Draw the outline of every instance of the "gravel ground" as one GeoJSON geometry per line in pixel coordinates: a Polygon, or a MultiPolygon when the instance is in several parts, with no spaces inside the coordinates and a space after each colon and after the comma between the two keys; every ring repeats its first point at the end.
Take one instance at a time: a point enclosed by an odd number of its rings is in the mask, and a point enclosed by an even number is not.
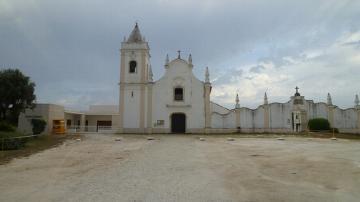
{"type": "Polygon", "coordinates": [[[88,135],[83,136],[81,141],[77,140],[69,140],[62,145],[28,157],[15,160],[8,164],[0,166],[0,201],[152,201],[156,202],[165,201],[306,201],[359,201],[360,195],[360,141],[342,140],[332,141],[328,139],[286,138],[282,141],[275,138],[241,138],[234,136],[234,141],[227,141],[227,136],[205,136],[205,141],[199,141],[198,136],[180,135],[156,135],[154,140],[148,141],[145,136],[130,135],[122,137],[122,141],[114,141],[120,136],[110,135],[88,135]]]}

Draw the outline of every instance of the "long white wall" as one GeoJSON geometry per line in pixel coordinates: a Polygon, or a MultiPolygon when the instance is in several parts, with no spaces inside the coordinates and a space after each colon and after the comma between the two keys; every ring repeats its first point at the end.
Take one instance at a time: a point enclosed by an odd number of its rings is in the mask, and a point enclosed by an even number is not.
{"type": "MultiPolygon", "coordinates": [[[[300,106],[294,105],[292,100],[286,103],[273,103],[266,105],[262,105],[255,109],[250,109],[245,107],[239,108],[239,123],[241,131],[252,132],[289,132],[293,131],[292,124],[293,123],[292,114],[295,111],[303,110],[306,117],[302,120],[306,120],[305,127],[309,119],[318,118],[324,118],[332,122],[332,118],[334,123],[332,127],[338,128],[341,132],[360,133],[360,111],[354,108],[346,109],[341,109],[335,106],[330,106],[325,103],[315,103],[311,100],[304,100],[304,104],[300,106]],[[334,109],[332,114],[329,113],[332,108],[334,109]],[[269,111],[266,113],[265,107],[269,111]]],[[[215,103],[211,103],[212,116],[211,117],[211,125],[213,129],[235,129],[237,128],[236,109],[228,109],[215,103]]]]}

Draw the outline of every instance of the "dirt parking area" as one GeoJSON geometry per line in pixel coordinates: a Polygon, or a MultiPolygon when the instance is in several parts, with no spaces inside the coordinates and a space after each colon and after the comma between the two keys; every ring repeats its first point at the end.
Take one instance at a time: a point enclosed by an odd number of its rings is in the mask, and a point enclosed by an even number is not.
{"type": "Polygon", "coordinates": [[[155,140],[147,140],[146,136],[134,135],[123,135],[121,141],[114,141],[120,135],[100,135],[88,134],[81,137],[81,140],[68,140],[60,146],[23,158],[18,158],[5,165],[0,165],[0,201],[171,201],[288,201],[360,201],[360,141],[339,139],[335,142],[329,139],[285,137],[285,141],[274,138],[241,138],[233,135],[235,141],[228,141],[226,136],[204,136],[205,141],[200,141],[198,135],[154,135],[155,140]]]}

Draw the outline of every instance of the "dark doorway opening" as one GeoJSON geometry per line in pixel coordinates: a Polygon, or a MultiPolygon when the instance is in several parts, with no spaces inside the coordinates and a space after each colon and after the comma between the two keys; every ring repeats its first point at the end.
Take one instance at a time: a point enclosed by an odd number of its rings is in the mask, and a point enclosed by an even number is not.
{"type": "Polygon", "coordinates": [[[182,113],[175,113],[171,115],[171,132],[174,133],[185,133],[186,129],[186,115],[182,113]]]}

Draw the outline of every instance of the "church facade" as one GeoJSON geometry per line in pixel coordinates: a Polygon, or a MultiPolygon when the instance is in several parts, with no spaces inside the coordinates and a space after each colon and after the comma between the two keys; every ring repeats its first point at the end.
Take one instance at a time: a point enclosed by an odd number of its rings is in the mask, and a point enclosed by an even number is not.
{"type": "Polygon", "coordinates": [[[238,95],[234,96],[234,109],[229,109],[211,101],[210,96],[212,88],[208,68],[204,69],[204,79],[198,79],[193,73],[192,55],[190,55],[185,59],[181,57],[179,51],[177,58],[171,59],[167,56],[164,64],[165,74],[158,80],[154,82],[150,61],[150,49],[147,41],[142,37],[137,23],[129,37],[122,42],[120,52],[120,60],[119,104],[114,106],[104,105],[90,106],[89,111],[68,111],[62,106],[51,104],[37,104],[36,108],[32,110],[28,109],[19,116],[19,130],[25,132],[31,132],[31,118],[41,118],[47,121],[47,131],[51,132],[59,120],[64,122],[68,132],[135,133],[254,133],[286,133],[306,131],[308,120],[315,118],[327,118],[333,128],[338,128],[340,132],[353,133],[360,133],[360,105],[358,95],[355,96],[354,108],[341,109],[333,104],[329,93],[325,102],[315,103],[301,95],[296,87],[296,93],[285,103],[269,103],[266,93],[262,104],[255,109],[240,106],[238,95]]]}
{"type": "Polygon", "coordinates": [[[341,109],[333,105],[329,93],[326,103],[315,103],[311,100],[306,100],[297,90],[287,103],[268,103],[267,94],[264,95],[264,103],[255,109],[240,107],[238,96],[236,94],[235,109],[228,109],[211,101],[210,96],[212,85],[209,78],[209,72],[206,67],[204,80],[200,80],[193,75],[192,55],[188,56],[186,60],[182,58],[179,51],[178,57],[171,61],[167,55],[164,67],[166,73],[158,80],[153,82],[153,76],[149,60],[150,56],[148,44],[141,35],[138,25],[136,24],[128,39],[124,39],[121,46],[120,84],[119,115],[119,133],[194,133],[255,132],[298,132],[306,130],[308,120],[314,118],[327,118],[333,128],[338,128],[341,132],[360,133],[360,109],[359,100],[356,95],[354,108],[346,109],[341,109]]]}

